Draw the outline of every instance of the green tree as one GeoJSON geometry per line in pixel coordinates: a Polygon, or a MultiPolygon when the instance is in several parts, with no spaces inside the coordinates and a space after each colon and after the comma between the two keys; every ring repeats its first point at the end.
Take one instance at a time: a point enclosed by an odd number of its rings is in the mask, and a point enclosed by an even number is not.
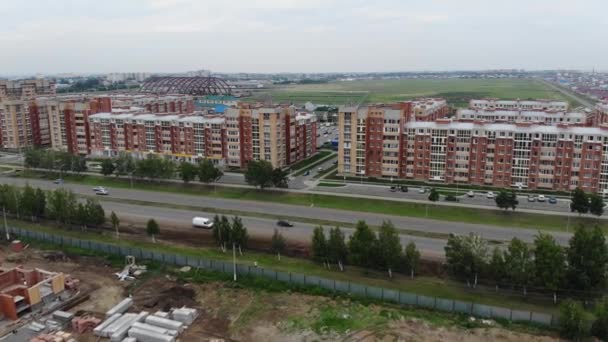
{"type": "Polygon", "coordinates": [[[551,290],[554,294],[554,303],[557,303],[557,294],[556,292],[562,283],[565,277],[566,271],[565,256],[563,248],[556,242],[552,235],[539,232],[534,241],[534,269],[536,282],[541,286],[551,290]]]}
{"type": "Polygon", "coordinates": [[[197,166],[192,164],[192,163],[186,161],[182,161],[179,166],[179,172],[180,176],[184,183],[188,183],[196,178],[197,174],[198,174],[198,170],[197,166]]]}
{"type": "Polygon", "coordinates": [[[390,278],[392,278],[392,271],[398,264],[402,257],[403,248],[400,242],[399,235],[391,221],[384,221],[379,229],[377,243],[377,249],[378,255],[376,258],[379,262],[380,266],[387,269],[390,278]]]}
{"type": "Polygon", "coordinates": [[[580,214],[588,213],[589,209],[589,199],[586,193],[580,188],[576,188],[573,193],[571,200],[570,208],[572,212],[577,212],[580,214]]]}
{"type": "Polygon", "coordinates": [[[604,213],[604,208],[605,204],[603,198],[599,195],[595,193],[593,193],[589,195],[589,211],[590,213],[599,217],[600,216],[604,213]]]}
{"type": "Polygon", "coordinates": [[[440,198],[439,192],[434,188],[431,188],[428,198],[429,201],[435,202],[439,200],[440,198]]]}
{"type": "Polygon", "coordinates": [[[106,158],[108,159],[103,159],[101,163],[101,171],[102,175],[107,176],[108,176],[114,173],[115,169],[116,168],[112,159],[106,158]]]}
{"type": "Polygon", "coordinates": [[[285,240],[280,232],[276,229],[274,229],[274,233],[271,240],[271,248],[273,252],[277,254],[279,261],[281,257],[281,253],[283,253],[285,249],[286,244],[285,240]]]}
{"type": "Polygon", "coordinates": [[[215,241],[222,249],[223,251],[224,242],[224,238],[222,235],[222,225],[220,217],[217,214],[214,216],[212,230],[212,235],[215,241]]]}
{"type": "Polygon", "coordinates": [[[523,287],[523,293],[525,297],[527,294],[527,287],[533,276],[533,265],[534,267],[532,251],[528,248],[528,245],[521,240],[515,237],[511,241],[504,255],[506,276],[510,282],[519,285],[523,287]]]}
{"type": "Polygon", "coordinates": [[[47,209],[49,216],[58,222],[70,225],[74,220],[78,206],[75,194],[69,190],[61,189],[57,189],[48,194],[47,209]]]}
{"type": "Polygon", "coordinates": [[[114,172],[116,176],[129,175],[135,173],[136,169],[136,163],[131,154],[127,153],[122,153],[115,159],[115,168],[114,172]]]}
{"type": "Polygon", "coordinates": [[[150,236],[151,236],[153,242],[156,243],[155,236],[159,234],[160,232],[159,226],[157,222],[153,219],[149,219],[146,226],[146,233],[150,236]]]}
{"type": "Polygon", "coordinates": [[[19,204],[18,202],[19,197],[18,190],[14,186],[6,184],[0,185],[0,205],[2,206],[3,210],[17,215],[18,208],[19,204]]]}
{"type": "Polygon", "coordinates": [[[488,276],[492,278],[496,283],[496,288],[498,289],[499,284],[506,279],[506,267],[504,258],[504,254],[497,246],[493,250],[488,266],[487,265],[488,276]]]}
{"type": "Polygon", "coordinates": [[[41,166],[43,155],[43,150],[32,148],[25,150],[25,156],[24,163],[26,167],[33,168],[40,168],[41,166]]]}
{"type": "Polygon", "coordinates": [[[176,170],[174,162],[169,159],[170,158],[164,157],[166,158],[160,158],[155,162],[157,166],[157,175],[156,173],[157,178],[166,179],[171,179],[174,177],[176,170]]]}
{"type": "Polygon", "coordinates": [[[43,191],[39,188],[37,188],[35,192],[35,199],[34,216],[37,218],[41,218],[45,216],[46,202],[46,195],[44,191],[43,191]]]}
{"type": "Polygon", "coordinates": [[[511,190],[511,191],[508,198],[509,200],[509,205],[512,210],[515,210],[517,206],[519,203],[516,192],[513,190],[511,190]]]}
{"type": "Polygon", "coordinates": [[[212,182],[216,182],[218,180],[223,176],[223,172],[216,167],[211,160],[207,159],[202,159],[204,160],[199,161],[198,168],[198,176],[200,181],[207,184],[212,182]]]}
{"type": "Polygon", "coordinates": [[[478,235],[471,232],[468,236],[463,236],[451,234],[448,239],[445,249],[444,247],[448,269],[452,274],[466,277],[468,284],[473,276],[473,287],[476,287],[479,273],[486,267],[488,256],[488,249],[487,242],[478,235]]]}
{"type": "Polygon", "coordinates": [[[105,212],[103,208],[99,202],[95,200],[87,199],[86,204],[88,215],[89,221],[88,219],[88,224],[95,227],[99,227],[105,223],[105,212]]]}
{"type": "Polygon", "coordinates": [[[351,257],[353,264],[368,267],[373,267],[375,262],[374,258],[375,256],[375,249],[377,244],[377,240],[376,236],[366,223],[365,221],[358,221],[356,225],[355,231],[351,236],[349,240],[349,254],[351,257]]]}
{"type": "Polygon", "coordinates": [[[246,248],[248,240],[248,233],[246,228],[243,224],[241,218],[235,216],[232,221],[232,225],[231,227],[233,240],[239,250],[239,252],[242,256],[242,248],[246,248]]]}
{"type": "Polygon", "coordinates": [[[608,297],[605,297],[597,303],[594,311],[596,318],[591,327],[591,334],[599,339],[603,341],[608,341],[608,297]]]}
{"type": "Polygon", "coordinates": [[[90,220],[89,213],[86,205],[82,203],[78,203],[75,212],[74,217],[74,221],[79,224],[81,225],[83,230],[86,230],[89,222],[90,220]]]}
{"type": "Polygon", "coordinates": [[[345,241],[345,237],[343,233],[337,226],[330,230],[328,242],[328,252],[330,261],[335,262],[338,266],[341,271],[343,271],[343,265],[347,259],[348,255],[348,248],[345,241]]]}
{"type": "Polygon", "coordinates": [[[414,279],[415,271],[416,273],[419,267],[420,257],[420,253],[417,248],[414,242],[409,242],[405,249],[404,259],[406,267],[410,270],[411,279],[414,279]]]}
{"type": "Polygon", "coordinates": [[[273,177],[273,168],[271,163],[265,160],[253,161],[253,160],[248,163],[248,167],[245,173],[245,179],[248,184],[263,189],[267,187],[272,185],[273,177]]]}
{"type": "Polygon", "coordinates": [[[112,211],[110,217],[110,219],[113,230],[115,230],[117,240],[119,237],[119,229],[120,221],[118,217],[114,211],[112,211]]]}
{"type": "Polygon", "coordinates": [[[274,187],[281,188],[287,188],[288,186],[288,172],[280,168],[275,168],[272,172],[272,183],[274,187]]]}
{"type": "Polygon", "coordinates": [[[592,229],[587,229],[580,225],[575,231],[569,242],[569,247],[567,251],[568,274],[569,284],[574,289],[586,291],[603,287],[606,282],[606,268],[608,261],[608,248],[602,231],[597,225],[592,229]]]}
{"type": "Polygon", "coordinates": [[[577,302],[567,299],[560,305],[559,328],[561,336],[578,342],[588,336],[588,325],[585,318],[586,314],[581,304],[577,302]]]}
{"type": "Polygon", "coordinates": [[[328,261],[328,245],[324,231],[323,226],[318,226],[313,230],[312,241],[312,252],[313,260],[323,263],[324,267],[327,267],[328,261]]]}
{"type": "Polygon", "coordinates": [[[498,194],[495,198],[495,202],[498,208],[506,210],[510,208],[514,211],[519,202],[517,199],[517,195],[514,191],[508,192],[507,191],[503,189],[504,190],[500,190],[498,194]]]}
{"type": "Polygon", "coordinates": [[[36,196],[36,192],[28,183],[24,188],[19,197],[19,207],[21,212],[24,217],[30,217],[32,222],[35,221],[36,213],[37,200],[36,196]]]}

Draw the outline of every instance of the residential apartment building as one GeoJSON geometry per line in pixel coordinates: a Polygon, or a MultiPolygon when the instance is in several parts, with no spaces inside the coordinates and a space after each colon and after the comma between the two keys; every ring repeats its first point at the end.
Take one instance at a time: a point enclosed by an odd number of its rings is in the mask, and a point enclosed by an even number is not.
{"type": "Polygon", "coordinates": [[[606,101],[597,104],[591,116],[592,116],[593,120],[593,125],[596,126],[607,124],[608,124],[608,101],[606,101]]]}
{"type": "Polygon", "coordinates": [[[33,145],[35,132],[37,128],[37,123],[30,114],[30,104],[28,100],[12,99],[5,99],[0,101],[0,138],[2,142],[2,147],[10,149],[19,149],[24,147],[33,145]]]}
{"type": "Polygon", "coordinates": [[[412,106],[413,118],[416,121],[433,121],[437,119],[446,117],[449,113],[450,110],[447,104],[446,100],[442,99],[434,98],[428,98],[426,99],[419,99],[412,102],[412,106]]]}
{"type": "Polygon", "coordinates": [[[282,105],[273,107],[249,104],[240,104],[239,106],[227,108],[225,114],[227,134],[227,148],[228,152],[227,163],[228,167],[245,168],[250,160],[267,160],[275,167],[284,167],[310,156],[316,152],[316,117],[309,114],[298,114],[295,107],[282,105]]]}
{"type": "Polygon", "coordinates": [[[113,108],[143,108],[143,111],[150,113],[165,113],[184,114],[194,112],[194,104],[192,96],[186,95],[165,95],[143,94],[112,94],[111,96],[113,108]]]}
{"type": "Polygon", "coordinates": [[[564,101],[546,100],[510,100],[488,99],[474,99],[469,102],[469,109],[488,110],[498,110],[521,111],[535,111],[558,112],[564,112],[568,111],[569,107],[568,103],[564,101]]]}
{"type": "Polygon", "coordinates": [[[20,99],[23,98],[29,99],[36,96],[49,95],[55,95],[56,91],[54,81],[51,81],[43,79],[32,79],[28,80],[0,80],[0,101],[4,98],[20,99]]]}
{"type": "Polygon", "coordinates": [[[592,126],[593,122],[592,117],[586,113],[576,112],[560,112],[530,111],[496,110],[470,109],[458,109],[455,119],[462,121],[471,120],[476,121],[499,122],[508,122],[512,123],[519,122],[533,122],[542,123],[550,125],[559,124],[568,124],[588,126],[592,126]]]}
{"type": "Polygon", "coordinates": [[[201,158],[212,159],[217,165],[223,165],[227,153],[227,149],[224,142],[226,138],[226,130],[223,117],[198,113],[177,115],[167,114],[123,114],[101,113],[89,116],[90,127],[91,155],[108,157],[115,156],[122,152],[132,153],[136,158],[142,158],[150,153],[170,156],[177,160],[185,160],[193,162],[201,158]]]}

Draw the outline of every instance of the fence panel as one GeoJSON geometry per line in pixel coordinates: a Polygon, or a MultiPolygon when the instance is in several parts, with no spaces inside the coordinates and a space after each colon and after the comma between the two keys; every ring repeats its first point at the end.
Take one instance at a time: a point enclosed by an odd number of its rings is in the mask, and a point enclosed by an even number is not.
{"type": "Polygon", "coordinates": [[[305,283],[307,285],[319,286],[320,278],[315,276],[306,276],[305,283]]]}
{"type": "Polygon", "coordinates": [[[186,258],[186,264],[191,267],[195,268],[199,267],[199,259],[194,257],[190,257],[190,256],[186,258]]]}
{"type": "Polygon", "coordinates": [[[163,262],[163,255],[160,253],[155,251],[151,251],[152,257],[152,258],[154,261],[163,262]]]}
{"type": "Polygon", "coordinates": [[[404,292],[400,292],[399,295],[399,300],[400,304],[409,305],[417,305],[417,295],[415,294],[404,292]]]}
{"type": "Polygon", "coordinates": [[[426,296],[418,295],[418,305],[422,307],[429,308],[433,309],[435,306],[435,297],[430,297],[426,296]]]}
{"type": "Polygon", "coordinates": [[[212,261],[208,259],[201,259],[199,263],[199,267],[207,269],[212,269],[212,261]]]}
{"type": "Polygon", "coordinates": [[[282,282],[289,283],[290,281],[290,274],[286,272],[277,272],[277,280],[281,281],[282,282]]]}
{"type": "Polygon", "coordinates": [[[396,290],[384,289],[383,292],[383,297],[382,299],[386,301],[394,302],[398,303],[399,301],[399,292],[396,290]]]}
{"type": "Polygon", "coordinates": [[[531,321],[535,323],[546,325],[551,325],[552,323],[552,315],[548,314],[532,312],[531,317],[531,321]]]}
{"type": "Polygon", "coordinates": [[[335,281],[335,285],[336,291],[344,293],[348,293],[349,291],[349,284],[348,282],[340,281],[335,281]]]}
{"type": "Polygon", "coordinates": [[[272,280],[276,280],[277,278],[277,272],[273,270],[267,269],[263,269],[263,276],[268,279],[272,280]]]}
{"type": "Polygon", "coordinates": [[[141,255],[142,259],[151,260],[157,260],[154,258],[154,254],[152,251],[144,249],[141,249],[141,255]]]}
{"type": "Polygon", "coordinates": [[[305,276],[301,274],[293,273],[291,275],[291,282],[295,284],[302,285],[306,284],[305,283],[305,276]]]}
{"type": "Polygon", "coordinates": [[[452,312],[454,309],[454,301],[452,300],[446,299],[436,298],[435,307],[438,311],[439,310],[447,312],[452,312]]]}
{"type": "Polygon", "coordinates": [[[334,280],[332,279],[320,278],[319,282],[319,286],[323,288],[328,290],[333,291],[335,290],[334,284],[334,280]]]}
{"type": "Polygon", "coordinates": [[[367,287],[367,297],[377,299],[382,299],[383,295],[383,289],[378,287],[367,287]]]}
{"type": "Polygon", "coordinates": [[[477,304],[473,304],[473,310],[472,308],[473,315],[481,317],[487,317],[487,318],[491,317],[492,314],[491,309],[493,308],[487,305],[477,304]]]}
{"type": "Polygon", "coordinates": [[[119,246],[119,249],[118,254],[122,256],[131,255],[130,250],[130,248],[122,246],[119,246]]]}
{"type": "Polygon", "coordinates": [[[459,301],[454,301],[454,312],[465,314],[471,314],[472,310],[472,303],[459,301]]]}
{"type": "Polygon", "coordinates": [[[358,284],[352,283],[350,283],[350,287],[351,291],[352,294],[358,296],[365,297],[367,296],[366,291],[366,286],[358,284]]]}
{"type": "Polygon", "coordinates": [[[186,256],[176,255],[175,256],[175,264],[181,266],[183,266],[188,265],[187,258],[186,256]]]}
{"type": "Polygon", "coordinates": [[[509,320],[511,319],[511,310],[507,308],[493,306],[491,312],[492,312],[492,316],[490,317],[495,318],[509,320]]]}
{"type": "Polygon", "coordinates": [[[531,314],[529,311],[519,310],[512,310],[511,315],[511,320],[515,322],[518,321],[529,322],[531,319],[531,314]]]}

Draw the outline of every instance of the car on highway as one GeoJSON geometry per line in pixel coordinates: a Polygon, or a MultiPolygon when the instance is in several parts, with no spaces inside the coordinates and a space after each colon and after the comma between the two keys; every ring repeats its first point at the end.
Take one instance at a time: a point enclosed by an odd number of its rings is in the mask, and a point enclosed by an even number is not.
{"type": "Polygon", "coordinates": [[[397,186],[391,186],[390,188],[390,192],[396,192],[397,190],[397,186]]]}
{"type": "Polygon", "coordinates": [[[318,171],[320,172],[324,170],[324,168],[322,167],[318,167],[317,170],[318,171]]]}
{"type": "Polygon", "coordinates": [[[94,192],[98,191],[107,190],[103,187],[101,186],[97,186],[93,188],[93,191],[96,191],[94,192]]]}
{"type": "Polygon", "coordinates": [[[423,187],[419,189],[418,192],[422,194],[426,193],[426,188],[423,187]]]}
{"type": "Polygon", "coordinates": [[[194,228],[204,228],[209,229],[213,227],[213,221],[208,218],[202,217],[194,217],[192,220],[192,224],[194,228]]]}
{"type": "Polygon", "coordinates": [[[311,175],[310,174],[310,170],[308,170],[302,175],[307,176],[311,175]]]}
{"type": "Polygon", "coordinates": [[[495,197],[495,196],[494,192],[490,191],[489,190],[486,194],[486,198],[489,199],[494,199],[495,197]]]}
{"type": "Polygon", "coordinates": [[[543,195],[538,195],[537,197],[537,201],[540,202],[544,202],[546,201],[546,197],[543,195]]]}
{"type": "Polygon", "coordinates": [[[468,191],[466,194],[467,197],[472,198],[475,196],[474,192],[472,191],[468,191]]]}
{"type": "Polygon", "coordinates": [[[407,186],[405,185],[401,185],[400,187],[400,191],[403,192],[408,192],[409,190],[407,186]]]}
{"type": "Polygon", "coordinates": [[[294,225],[288,221],[286,220],[278,220],[277,222],[277,226],[284,227],[293,227],[294,225]]]}
{"type": "Polygon", "coordinates": [[[94,194],[99,195],[105,196],[109,195],[109,193],[106,189],[102,189],[94,192],[96,193],[94,194]]]}
{"type": "Polygon", "coordinates": [[[528,195],[527,199],[529,203],[530,202],[536,202],[536,197],[533,195],[528,195]]]}
{"type": "Polygon", "coordinates": [[[548,201],[548,203],[552,204],[556,204],[557,202],[557,201],[556,197],[552,196],[549,196],[548,201]]]}
{"type": "Polygon", "coordinates": [[[55,180],[52,182],[55,184],[63,184],[64,180],[63,182],[63,179],[60,178],[55,180]]]}

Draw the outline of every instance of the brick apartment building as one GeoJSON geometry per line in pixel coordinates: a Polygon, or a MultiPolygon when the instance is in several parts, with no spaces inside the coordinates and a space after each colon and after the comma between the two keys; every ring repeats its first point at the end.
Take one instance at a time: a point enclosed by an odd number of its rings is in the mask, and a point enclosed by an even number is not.
{"type": "Polygon", "coordinates": [[[488,99],[474,99],[469,102],[469,108],[479,110],[497,110],[520,111],[532,111],[555,112],[564,112],[568,111],[569,107],[568,103],[564,101],[544,100],[510,100],[488,99]]]}
{"type": "Polygon", "coordinates": [[[608,101],[603,101],[605,102],[598,103],[595,108],[591,116],[592,116],[593,120],[593,124],[596,126],[607,124],[608,124],[608,101]]]}
{"type": "MultiPolygon", "coordinates": [[[[358,176],[388,177],[449,183],[462,183],[503,187],[519,186],[534,189],[570,190],[580,186],[586,191],[605,191],[608,187],[608,127],[589,127],[572,122],[568,124],[557,121],[531,122],[551,113],[561,113],[562,105],[546,105],[548,101],[525,101],[525,107],[518,101],[493,101],[499,104],[501,109],[483,109],[488,112],[511,112],[516,110],[501,103],[519,102],[522,113],[537,111],[541,114],[527,121],[527,114],[517,122],[506,120],[502,122],[494,116],[484,121],[477,118],[466,118],[461,120],[439,119],[433,121],[409,120],[405,110],[395,109],[401,104],[364,107],[340,107],[339,112],[340,138],[338,172],[345,175],[358,176]]],[[[471,110],[479,113],[482,109],[471,110]]]]}
{"type": "Polygon", "coordinates": [[[11,99],[24,98],[29,99],[37,96],[48,95],[52,96],[56,94],[55,85],[53,81],[42,79],[33,79],[31,80],[0,80],[0,101],[4,98],[13,98],[11,99]]]}

